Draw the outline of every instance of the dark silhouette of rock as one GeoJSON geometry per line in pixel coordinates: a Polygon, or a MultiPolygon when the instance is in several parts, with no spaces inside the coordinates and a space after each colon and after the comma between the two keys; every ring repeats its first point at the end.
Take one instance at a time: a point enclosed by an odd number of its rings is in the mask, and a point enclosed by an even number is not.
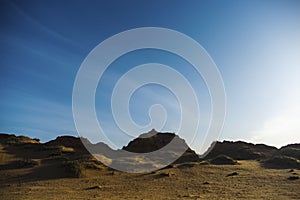
{"type": "Polygon", "coordinates": [[[0,143],[5,144],[11,145],[15,145],[32,144],[39,144],[40,142],[40,140],[36,138],[33,139],[25,136],[17,136],[13,134],[9,134],[1,133],[0,136],[0,143]]]}
{"type": "Polygon", "coordinates": [[[282,169],[288,169],[292,168],[296,169],[300,169],[300,161],[294,158],[285,156],[274,156],[270,158],[263,161],[263,166],[267,168],[282,169]]]}
{"type": "Polygon", "coordinates": [[[72,136],[60,136],[55,139],[45,143],[46,146],[59,146],[70,147],[74,149],[76,153],[83,153],[87,154],[88,152],[83,143],[84,141],[85,145],[91,145],[91,144],[87,139],[83,138],[76,137],[72,136]]]}
{"type": "Polygon", "coordinates": [[[194,151],[189,148],[185,141],[175,134],[173,133],[162,133],[158,132],[153,129],[149,132],[144,134],[142,134],[137,138],[131,141],[127,146],[123,147],[123,150],[136,153],[147,153],[155,151],[160,149],[164,147],[170,143],[172,141],[176,145],[174,145],[169,149],[168,150],[170,154],[170,156],[173,156],[177,152],[183,150],[181,151],[187,150],[173,163],[195,162],[200,161],[199,157],[194,151]]]}
{"type": "MultiPolygon", "coordinates": [[[[114,154],[122,155],[115,161],[125,163],[123,162],[133,163],[134,158],[123,156],[121,150],[113,150],[107,145],[101,142],[93,144],[84,138],[69,136],[60,136],[55,139],[45,143],[40,143],[39,139],[34,139],[24,136],[18,136],[11,134],[0,134],[0,142],[4,147],[6,151],[17,152],[17,156],[27,159],[45,159],[47,163],[52,159],[58,159],[62,157],[72,161],[82,159],[85,155],[89,159],[85,162],[89,162],[94,158],[89,153],[96,154],[109,162],[115,163],[114,154]],[[90,151],[87,152],[86,145],[90,151]],[[30,155],[29,158],[25,156],[30,155]]],[[[260,161],[263,167],[281,169],[300,169],[300,144],[293,144],[287,145],[279,149],[262,144],[253,144],[239,141],[233,142],[223,141],[225,142],[216,142],[208,152],[205,157],[205,163],[228,165],[237,164],[236,160],[248,160],[255,159],[260,161]]],[[[199,157],[193,150],[189,148],[185,141],[177,135],[173,133],[162,133],[158,132],[153,129],[150,132],[142,134],[137,138],[128,143],[128,145],[123,147],[123,150],[136,153],[141,153],[137,159],[139,159],[151,168],[157,158],[159,164],[167,158],[174,158],[176,164],[193,163],[190,165],[173,165],[182,168],[189,167],[193,167],[195,163],[200,161],[199,157]],[[143,153],[153,152],[160,149],[163,153],[159,154],[152,160],[147,160],[148,156],[143,156],[143,153]],[[171,142],[175,144],[170,149],[163,148],[171,142]]]]}
{"type": "Polygon", "coordinates": [[[262,144],[256,144],[248,143],[240,141],[234,142],[226,141],[222,141],[224,142],[217,142],[213,143],[207,152],[208,152],[204,159],[210,159],[222,154],[230,157],[236,160],[246,160],[263,159],[269,157],[279,150],[275,147],[269,146],[262,144]]]}
{"type": "Polygon", "coordinates": [[[291,148],[300,149],[300,143],[297,143],[293,144],[289,144],[280,148],[281,149],[287,148],[291,148]]]}
{"type": "Polygon", "coordinates": [[[281,147],[277,153],[277,155],[279,155],[291,157],[295,158],[299,160],[300,160],[300,144],[289,144],[291,145],[287,145],[283,147],[281,147]]]}

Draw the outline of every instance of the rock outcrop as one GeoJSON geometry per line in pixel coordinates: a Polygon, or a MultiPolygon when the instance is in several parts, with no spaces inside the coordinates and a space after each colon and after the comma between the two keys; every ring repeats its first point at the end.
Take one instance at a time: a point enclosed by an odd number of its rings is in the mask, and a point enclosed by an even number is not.
{"type": "Polygon", "coordinates": [[[141,135],[137,138],[130,142],[127,146],[123,147],[123,150],[136,153],[147,153],[156,151],[160,149],[164,151],[162,148],[169,144],[172,141],[174,145],[167,149],[169,156],[176,156],[180,157],[174,162],[177,163],[192,162],[196,162],[200,160],[198,155],[193,150],[189,148],[185,141],[185,140],[182,139],[177,135],[173,133],[162,133],[158,132],[153,129],[149,132],[141,135]],[[178,156],[176,152],[184,152],[183,154],[178,156]]]}

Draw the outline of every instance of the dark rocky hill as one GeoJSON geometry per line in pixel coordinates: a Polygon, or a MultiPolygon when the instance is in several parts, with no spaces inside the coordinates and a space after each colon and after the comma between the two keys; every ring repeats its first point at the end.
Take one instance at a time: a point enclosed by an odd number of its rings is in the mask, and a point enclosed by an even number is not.
{"type": "Polygon", "coordinates": [[[196,162],[200,160],[198,155],[193,150],[189,148],[185,141],[175,134],[173,133],[162,133],[158,132],[153,129],[149,132],[144,134],[142,134],[137,138],[131,141],[127,146],[123,147],[123,150],[136,153],[147,153],[155,151],[160,149],[167,145],[173,140],[173,141],[175,145],[168,150],[171,157],[172,156],[176,155],[176,152],[187,150],[174,162],[176,163],[191,162],[196,162]]]}
{"type": "Polygon", "coordinates": [[[226,164],[230,163],[234,164],[239,160],[259,160],[262,165],[269,168],[300,168],[300,144],[290,144],[278,149],[274,147],[262,144],[255,144],[239,141],[233,142],[227,141],[219,142],[215,142],[205,155],[204,159],[200,159],[196,152],[189,148],[185,141],[177,135],[173,133],[162,133],[152,130],[150,132],[142,134],[130,142],[121,149],[135,153],[142,153],[131,157],[118,150],[113,150],[107,145],[103,143],[92,144],[88,139],[70,136],[60,136],[55,139],[45,143],[40,143],[40,139],[34,139],[24,136],[18,136],[11,134],[0,134],[0,143],[6,151],[18,153],[11,153],[23,158],[45,160],[46,163],[56,159],[76,160],[84,158],[92,158],[90,152],[102,157],[110,163],[116,164],[121,163],[127,163],[135,168],[133,160],[138,160],[146,165],[155,165],[155,159],[161,164],[167,158],[174,158],[175,164],[193,162],[197,162],[202,160],[206,160],[210,163],[226,164]],[[167,150],[161,151],[150,161],[145,153],[153,152],[163,148],[172,141],[175,145],[167,150]],[[87,151],[86,146],[88,146],[90,151],[87,151]],[[115,154],[119,156],[114,157],[115,154]]]}
{"type": "Polygon", "coordinates": [[[26,136],[17,136],[13,134],[0,133],[0,143],[5,144],[15,145],[26,144],[39,144],[40,142],[40,140],[36,138],[33,139],[26,136]]]}
{"type": "Polygon", "coordinates": [[[82,138],[71,136],[60,136],[55,139],[45,143],[46,146],[62,146],[69,147],[73,148],[76,152],[84,153],[88,153],[88,152],[83,144],[83,141],[86,145],[91,144],[90,141],[84,138],[82,138]]]}
{"type": "Polygon", "coordinates": [[[240,141],[234,142],[226,141],[222,141],[224,142],[217,142],[213,144],[211,149],[209,149],[207,154],[204,159],[210,159],[222,154],[230,157],[236,160],[248,160],[263,159],[271,156],[279,150],[275,147],[269,146],[262,144],[254,144],[240,141]]]}

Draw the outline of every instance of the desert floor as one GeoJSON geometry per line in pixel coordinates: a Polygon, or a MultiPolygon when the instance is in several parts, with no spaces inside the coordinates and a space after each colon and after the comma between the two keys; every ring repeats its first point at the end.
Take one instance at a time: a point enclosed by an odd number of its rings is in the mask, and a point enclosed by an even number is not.
{"type": "MultiPolygon", "coordinates": [[[[0,181],[1,185],[0,194],[0,199],[4,200],[31,199],[299,199],[300,195],[300,180],[288,180],[290,176],[300,174],[300,170],[274,169],[269,169],[261,168],[259,162],[255,161],[239,161],[239,165],[212,165],[197,163],[188,163],[176,165],[171,168],[161,170],[147,174],[130,174],[111,170],[107,168],[100,170],[85,170],[85,178],[50,178],[45,177],[41,179],[30,178],[30,175],[33,170],[38,171],[39,166],[27,169],[9,169],[0,171],[0,181]],[[28,174],[28,180],[17,178],[24,174],[28,174]],[[228,175],[236,171],[237,175],[228,175]]],[[[40,171],[40,173],[47,173],[51,177],[51,173],[57,173],[57,169],[49,169],[46,171],[40,171]]],[[[5,160],[10,160],[9,155],[1,154],[3,156],[7,155],[5,160]]]]}

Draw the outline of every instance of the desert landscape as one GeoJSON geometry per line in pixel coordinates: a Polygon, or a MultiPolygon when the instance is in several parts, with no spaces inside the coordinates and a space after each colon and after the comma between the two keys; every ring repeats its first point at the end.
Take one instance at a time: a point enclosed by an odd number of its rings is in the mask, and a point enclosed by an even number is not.
{"type": "MultiPolygon", "coordinates": [[[[117,171],[106,166],[89,154],[79,138],[71,136],[62,136],[45,143],[40,143],[39,139],[34,139],[24,136],[17,136],[9,134],[0,134],[1,143],[0,150],[0,199],[21,199],[299,199],[300,193],[299,187],[300,183],[299,177],[300,171],[300,144],[293,144],[285,146],[279,149],[261,144],[256,145],[240,141],[234,142],[225,141],[216,143],[203,159],[189,148],[183,155],[172,164],[159,170],[148,173],[129,173],[117,171]]],[[[160,148],[174,138],[180,140],[182,145],[186,145],[183,139],[172,133],[156,133],[152,130],[150,138],[138,137],[122,149],[134,152],[142,152],[155,150],[160,148]]],[[[102,143],[102,149],[114,151],[102,143]]]]}
{"type": "Polygon", "coordinates": [[[261,1],[213,0],[154,0],[150,1],[132,0],[0,0],[0,112],[0,200],[30,200],[147,199],[159,200],[164,199],[217,199],[271,199],[278,200],[291,199],[300,200],[300,5],[300,0],[267,0],[261,1]]]}

